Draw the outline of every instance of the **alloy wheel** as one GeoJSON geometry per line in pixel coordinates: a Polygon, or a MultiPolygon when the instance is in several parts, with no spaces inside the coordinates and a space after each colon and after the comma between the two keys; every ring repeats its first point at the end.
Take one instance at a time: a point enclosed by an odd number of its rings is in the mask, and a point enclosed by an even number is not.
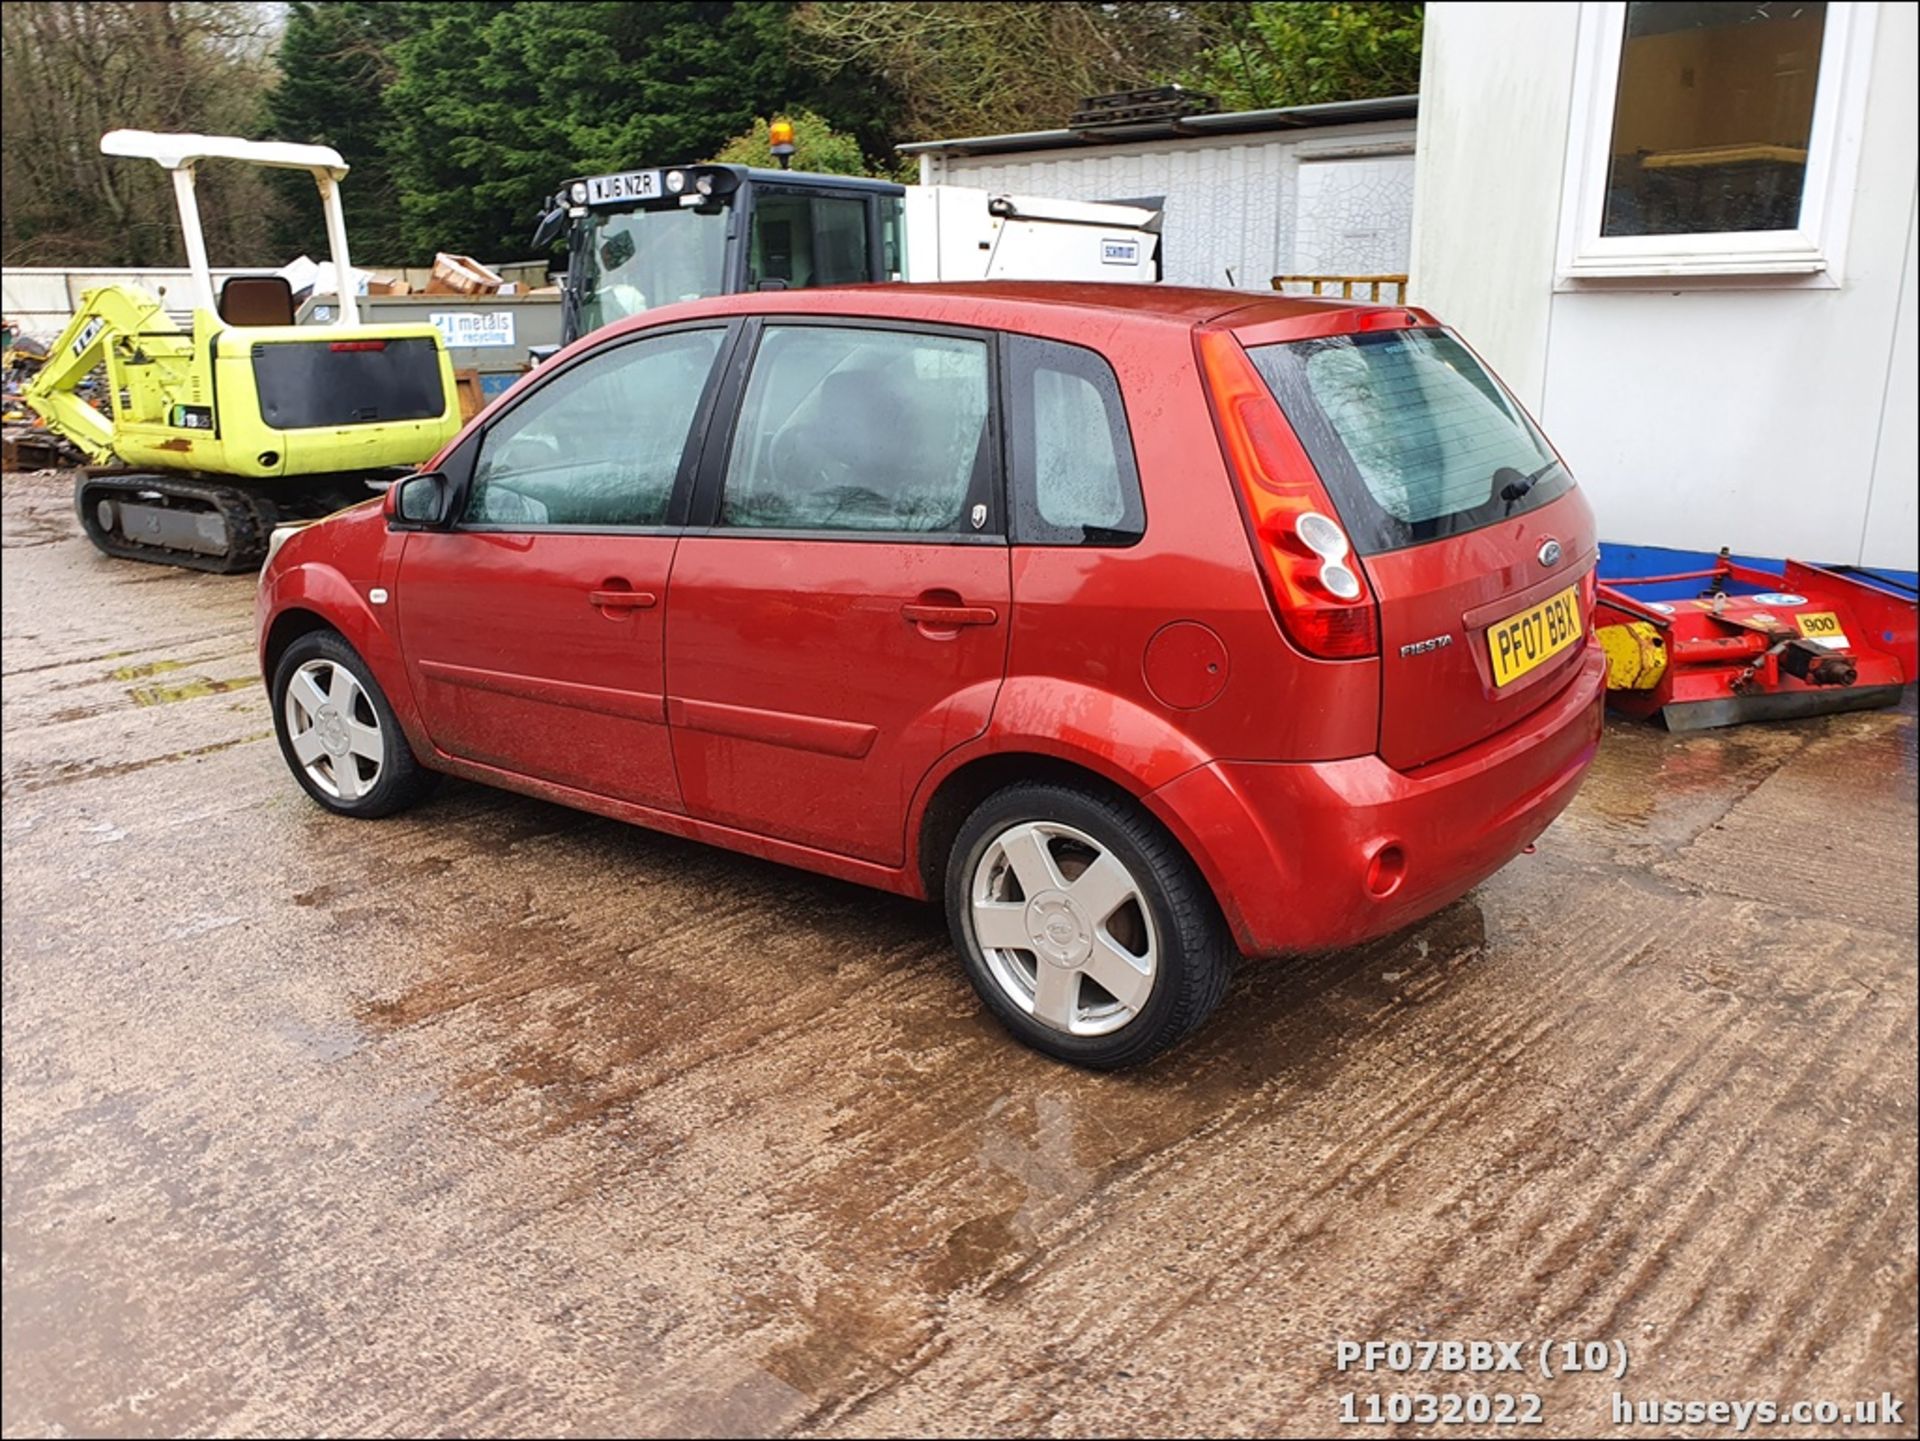
{"type": "Polygon", "coordinates": [[[365,796],[380,780],[386,752],[379,717],[366,690],[347,667],[324,657],[302,663],[289,680],[283,701],[286,727],[292,750],[307,776],[323,793],[351,802],[365,796]]]}
{"type": "Polygon", "coordinates": [[[1156,975],[1160,943],[1143,888],[1116,854],[1084,831],[1058,822],[1026,821],[1007,827],[986,844],[977,861],[969,892],[972,930],[992,978],[1008,999],[1043,1025],[1076,1036],[1106,1036],[1131,1022],[1148,1002],[1156,975]]]}

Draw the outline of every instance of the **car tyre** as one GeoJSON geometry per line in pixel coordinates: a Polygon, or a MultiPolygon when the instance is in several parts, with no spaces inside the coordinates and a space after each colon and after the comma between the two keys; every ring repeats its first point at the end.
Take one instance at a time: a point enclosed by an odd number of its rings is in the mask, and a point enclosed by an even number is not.
{"type": "Polygon", "coordinates": [[[1212,893],[1180,846],[1155,820],[1131,802],[1052,783],[1024,783],[1001,790],[980,804],[961,826],[948,855],[945,890],[950,929],[973,985],[988,1009],[1023,1043],[1055,1058],[1091,1068],[1114,1069],[1141,1064],[1181,1040],[1210,1014],[1224,995],[1237,953],[1212,893]]]}
{"type": "Polygon", "coordinates": [[[301,635],[288,646],[275,667],[271,690],[275,727],[283,757],[298,782],[317,803],[338,814],[365,819],[388,816],[418,804],[436,786],[439,776],[419,764],[381,687],[360,655],[336,631],[320,630],[301,635]]]}

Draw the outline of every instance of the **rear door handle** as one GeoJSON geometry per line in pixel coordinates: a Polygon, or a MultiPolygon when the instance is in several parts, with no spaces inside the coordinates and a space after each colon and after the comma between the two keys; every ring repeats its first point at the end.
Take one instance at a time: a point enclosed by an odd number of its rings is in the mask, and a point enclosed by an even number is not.
{"type": "Polygon", "coordinates": [[[623,590],[596,589],[588,593],[589,603],[596,607],[606,609],[643,609],[650,608],[657,604],[657,596],[651,592],[623,590]]]}
{"type": "Polygon", "coordinates": [[[992,608],[960,605],[946,605],[915,602],[902,605],[901,612],[903,618],[914,624],[940,629],[950,629],[964,626],[996,624],[998,612],[992,608]]]}

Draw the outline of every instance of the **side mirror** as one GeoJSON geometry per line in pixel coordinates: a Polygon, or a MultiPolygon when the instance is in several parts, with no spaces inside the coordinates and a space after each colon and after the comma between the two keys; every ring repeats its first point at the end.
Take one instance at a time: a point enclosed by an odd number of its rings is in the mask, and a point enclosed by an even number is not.
{"type": "Polygon", "coordinates": [[[564,205],[556,203],[554,207],[543,214],[531,241],[531,248],[537,252],[545,251],[553,245],[565,224],[567,211],[564,205]]]}
{"type": "Polygon", "coordinates": [[[405,477],[391,488],[387,514],[391,524],[400,529],[436,529],[445,527],[451,520],[452,485],[447,476],[437,471],[426,471],[405,477]]]}

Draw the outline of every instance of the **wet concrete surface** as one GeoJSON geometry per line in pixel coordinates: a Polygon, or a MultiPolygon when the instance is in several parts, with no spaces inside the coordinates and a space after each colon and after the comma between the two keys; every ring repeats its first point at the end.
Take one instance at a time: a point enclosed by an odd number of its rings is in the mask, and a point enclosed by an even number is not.
{"type": "Polygon", "coordinates": [[[1906,1399],[1910,1435],[1916,1388],[1915,716],[1912,708],[1686,737],[1616,723],[1582,796],[1532,853],[1420,927],[1354,951],[1244,968],[1208,1029],[1148,1069],[1116,1077],[1077,1073],[1018,1049],[978,1011],[933,910],[501,793],[450,782],[422,811],[373,825],[326,816],[284,774],[250,647],[251,582],[106,561],[77,538],[62,477],[7,477],[4,492],[4,1404],[8,1435],[332,1432],[1328,1434],[1344,1392],[1537,1392],[1546,1434],[1612,1434],[1610,1399],[1906,1399]],[[1624,1341],[1629,1376],[1397,1376],[1336,1370],[1339,1340],[1624,1341]]]}

